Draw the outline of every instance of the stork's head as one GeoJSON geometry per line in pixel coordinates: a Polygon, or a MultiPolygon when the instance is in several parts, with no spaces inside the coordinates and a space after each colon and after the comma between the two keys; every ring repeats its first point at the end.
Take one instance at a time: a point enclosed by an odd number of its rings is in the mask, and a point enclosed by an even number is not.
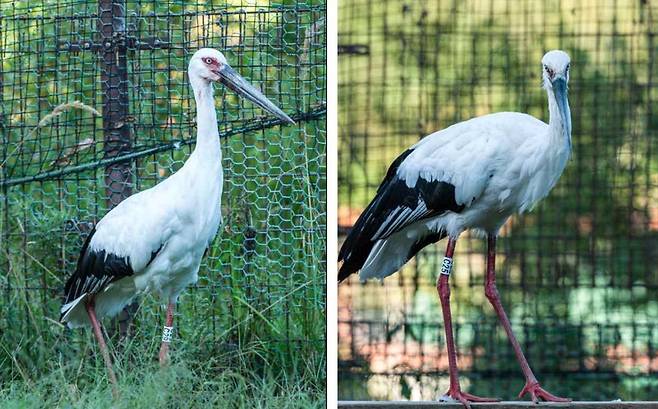
{"type": "Polygon", "coordinates": [[[274,115],[278,118],[294,125],[294,121],[275,105],[257,89],[250,84],[234,70],[231,67],[222,53],[214,49],[207,48],[203,48],[195,52],[190,61],[188,68],[188,75],[193,83],[200,80],[208,84],[212,82],[220,82],[240,96],[247,99],[258,106],[274,115]]]}
{"type": "Polygon", "coordinates": [[[558,50],[553,50],[546,53],[542,59],[544,87],[548,88],[552,87],[555,81],[563,80],[565,84],[567,83],[569,78],[570,58],[564,51],[558,50]]]}
{"type": "Polygon", "coordinates": [[[571,132],[571,118],[569,108],[567,90],[567,86],[569,79],[570,57],[564,51],[558,50],[553,50],[546,53],[542,59],[543,81],[543,85],[549,94],[553,93],[565,130],[569,135],[569,139],[571,132]]]}

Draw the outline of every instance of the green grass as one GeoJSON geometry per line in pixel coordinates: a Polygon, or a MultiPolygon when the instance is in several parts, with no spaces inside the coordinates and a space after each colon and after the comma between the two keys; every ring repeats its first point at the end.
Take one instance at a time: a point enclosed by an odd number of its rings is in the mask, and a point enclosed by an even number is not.
{"type": "Polygon", "coordinates": [[[118,369],[120,398],[114,401],[105,374],[105,369],[100,358],[95,360],[90,356],[89,362],[82,362],[77,366],[70,364],[62,366],[36,381],[7,383],[0,391],[0,400],[4,409],[55,408],[176,408],[180,407],[193,408],[225,407],[238,408],[324,408],[324,395],[316,386],[299,379],[268,374],[264,375],[249,372],[242,368],[223,368],[218,358],[202,361],[187,362],[185,354],[178,353],[173,355],[174,363],[165,369],[160,369],[156,361],[144,359],[122,364],[118,369]]]}
{"type": "MultiPolygon", "coordinates": [[[[192,305],[205,301],[197,288],[193,294],[183,294],[175,323],[176,334],[172,343],[172,367],[160,371],[157,361],[161,327],[162,311],[157,300],[150,297],[143,298],[135,318],[135,332],[129,337],[120,341],[115,338],[109,343],[122,394],[119,407],[177,407],[171,403],[183,401],[191,407],[212,407],[223,401],[235,402],[235,407],[257,407],[264,402],[283,402],[275,407],[290,408],[318,407],[324,400],[326,373],[323,318],[319,314],[313,326],[294,321],[286,333],[284,314],[277,320],[267,313],[283,303],[283,299],[274,302],[269,308],[242,300],[237,302],[245,308],[230,318],[236,325],[220,325],[214,333],[205,316],[194,312],[192,305]],[[297,339],[296,343],[285,339],[297,339]]],[[[0,336],[0,370],[3,375],[0,384],[0,401],[3,407],[41,407],[45,404],[54,407],[109,407],[111,401],[105,368],[95,341],[89,328],[70,331],[40,313],[42,309],[24,299],[16,298],[4,318],[17,319],[16,311],[30,311],[14,330],[4,330],[0,336]]],[[[225,317],[220,322],[225,323],[230,320],[225,317]]]]}

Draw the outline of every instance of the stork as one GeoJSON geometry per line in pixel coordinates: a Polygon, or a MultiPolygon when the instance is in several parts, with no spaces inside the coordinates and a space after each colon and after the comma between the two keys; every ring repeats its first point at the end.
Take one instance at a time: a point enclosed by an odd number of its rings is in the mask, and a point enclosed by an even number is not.
{"type": "Polygon", "coordinates": [[[194,53],[189,63],[188,74],[196,103],[197,115],[196,147],[181,169],[157,185],[127,198],[103,217],[87,237],[82,247],[76,270],[67,280],[60,320],[72,328],[91,325],[105,362],[114,394],[117,395],[116,380],[108,350],[101,331],[100,318],[114,316],[138,294],[150,292],[159,296],[167,306],[166,321],[163,331],[159,359],[161,365],[166,365],[173,328],[174,310],[178,296],[185,287],[196,282],[202,257],[215,236],[221,223],[221,201],[223,178],[222,157],[213,92],[213,83],[220,82],[230,89],[287,123],[295,124],[289,117],[235,71],[231,67],[222,53],[213,49],[203,48],[194,53]]]}
{"type": "Polygon", "coordinates": [[[562,402],[570,400],[555,396],[541,387],[529,365],[512,330],[510,322],[504,310],[496,287],[495,266],[495,244],[500,228],[511,215],[528,211],[553,188],[565,168],[571,152],[571,118],[567,95],[570,59],[564,51],[554,50],[546,53],[542,59],[543,87],[548,95],[549,124],[524,113],[504,112],[486,115],[461,122],[427,136],[407,150],[392,163],[374,198],[355,223],[339,251],[339,283],[358,270],[362,281],[371,278],[383,279],[397,271],[423,248],[444,238],[448,238],[447,247],[437,280],[437,288],[443,314],[449,365],[450,386],[443,398],[457,400],[470,407],[469,402],[495,401],[463,392],[460,387],[451,319],[449,278],[454,250],[460,233],[470,229],[487,236],[488,243],[485,294],[492,305],[511,343],[525,377],[525,385],[518,397],[529,393],[534,402],[540,400],[562,402]]]}

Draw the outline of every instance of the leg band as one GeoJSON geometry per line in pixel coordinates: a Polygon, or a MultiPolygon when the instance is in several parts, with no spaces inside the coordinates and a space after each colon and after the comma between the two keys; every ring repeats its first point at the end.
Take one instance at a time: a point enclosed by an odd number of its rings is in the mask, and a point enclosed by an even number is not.
{"type": "Polygon", "coordinates": [[[162,342],[166,343],[170,343],[171,341],[173,331],[173,327],[165,326],[164,325],[162,336],[162,342]]]}
{"type": "Polygon", "coordinates": [[[451,272],[453,261],[454,260],[450,257],[445,256],[443,260],[440,271],[440,274],[444,275],[449,276],[451,272]]]}

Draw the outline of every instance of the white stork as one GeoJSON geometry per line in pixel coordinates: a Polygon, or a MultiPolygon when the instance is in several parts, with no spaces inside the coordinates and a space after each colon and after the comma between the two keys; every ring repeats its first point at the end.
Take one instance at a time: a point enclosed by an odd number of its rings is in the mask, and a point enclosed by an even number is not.
{"type": "Polygon", "coordinates": [[[487,235],[488,244],[485,292],[509,338],[527,381],[519,396],[529,393],[533,401],[543,400],[561,402],[569,400],[552,395],[541,387],[531,369],[512,331],[510,322],[501,304],[495,281],[495,243],[500,228],[512,214],[528,211],[551,190],[564,170],[571,153],[571,118],[567,95],[570,60],[566,52],[554,50],[545,54],[542,60],[543,86],[548,93],[549,124],[523,113],[505,112],[482,116],[458,123],[424,138],[406,151],[393,162],[375,197],[358,219],[339,252],[339,261],[343,262],[338,275],[339,283],[358,270],[362,279],[387,277],[398,270],[424,247],[448,237],[447,248],[437,283],[443,313],[450,372],[450,387],[445,397],[458,400],[468,407],[470,402],[491,401],[460,391],[455,349],[451,325],[449,276],[451,271],[453,252],[459,235],[468,228],[487,235]]]}
{"type": "Polygon", "coordinates": [[[90,233],[82,248],[76,270],[66,283],[64,304],[61,308],[61,321],[72,328],[91,324],[99,344],[116,394],[116,380],[98,320],[115,315],[139,293],[154,292],[168,305],[159,358],[162,365],[166,363],[173,327],[174,308],[179,295],[185,287],[197,281],[201,258],[215,236],[221,223],[221,201],[223,178],[222,157],[213,92],[213,83],[218,81],[283,121],[294,123],[289,117],[231,68],[223,54],[217,50],[204,48],[197,51],[191,58],[188,69],[189,80],[193,90],[197,109],[197,136],[195,149],[181,169],[159,184],[129,197],[105,215],[90,233]]]}

